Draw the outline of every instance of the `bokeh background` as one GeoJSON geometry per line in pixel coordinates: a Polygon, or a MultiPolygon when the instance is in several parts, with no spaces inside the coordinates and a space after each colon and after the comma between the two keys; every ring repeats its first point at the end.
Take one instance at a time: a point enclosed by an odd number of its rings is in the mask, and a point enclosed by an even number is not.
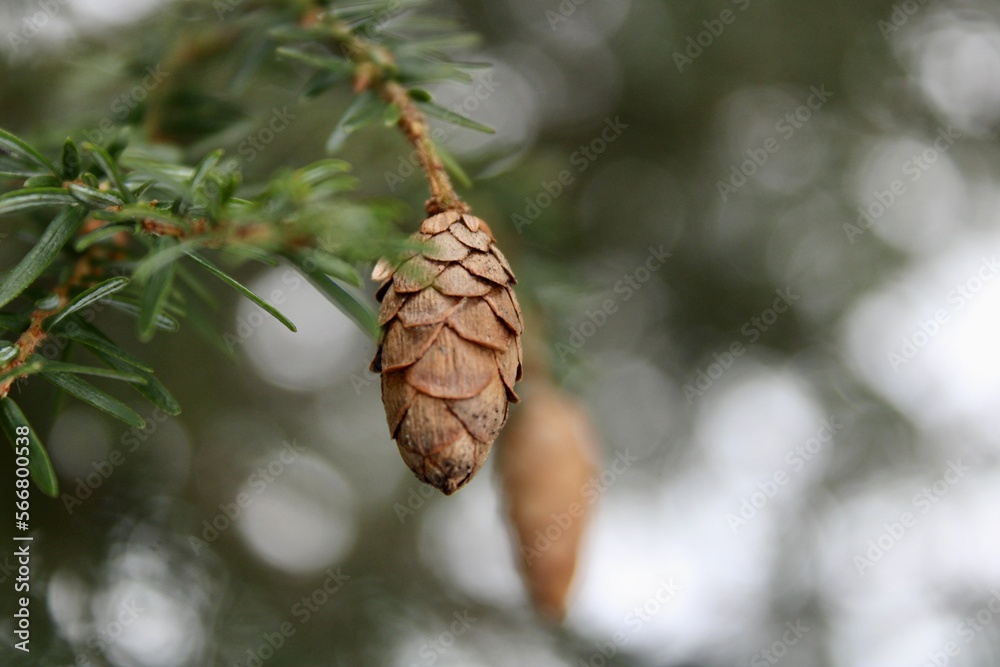
{"type": "MultiPolygon", "coordinates": [[[[491,467],[451,499],[427,492],[404,468],[386,431],[376,378],[365,369],[375,346],[288,267],[245,272],[260,294],[279,293],[301,332],[294,336],[222,290],[217,325],[240,339],[233,359],[207,347],[190,327],[133,349],[152,364],[185,408],[177,419],[143,409],[150,426],[133,432],[79,404],[67,403],[53,422],[44,391],[26,386],[20,399],[43,430],[67,497],[49,501],[36,492],[32,654],[14,652],[9,614],[0,619],[0,663],[7,665],[161,667],[194,665],[343,666],[775,665],[899,666],[996,664],[1000,638],[1000,311],[998,122],[1000,118],[1000,6],[987,0],[770,0],[542,0],[433,2],[484,36],[468,57],[494,63],[471,84],[437,86],[442,102],[498,129],[494,137],[441,125],[441,140],[476,180],[463,194],[496,231],[521,280],[520,294],[551,341],[552,370],[588,406],[602,439],[602,472],[568,617],[561,630],[539,622],[529,609],[491,467]]],[[[112,117],[168,46],[185,35],[229,30],[262,2],[214,2],[217,18],[193,22],[188,7],[157,1],[37,0],[0,7],[0,126],[52,147],[112,117]],[[49,18],[24,42],[11,39],[40,13],[49,18]]],[[[265,49],[217,54],[203,66],[222,131],[185,149],[192,160],[218,144],[242,159],[251,177],[317,159],[350,94],[343,90],[300,103],[303,75],[292,66],[272,64],[242,76],[238,63],[267,57],[265,49]],[[260,151],[239,150],[286,105],[295,117],[260,151]]],[[[396,196],[412,206],[403,230],[417,227],[425,184],[405,166],[410,151],[396,134],[374,126],[353,136],[338,154],[352,163],[364,196],[396,196]]],[[[13,575],[6,545],[0,575],[4,608],[13,608],[13,575]]],[[[26,246],[4,242],[0,257],[10,267],[26,246]]],[[[129,323],[108,317],[120,340],[129,340],[129,323]]],[[[13,460],[4,455],[2,487],[11,489],[13,460]]]]}

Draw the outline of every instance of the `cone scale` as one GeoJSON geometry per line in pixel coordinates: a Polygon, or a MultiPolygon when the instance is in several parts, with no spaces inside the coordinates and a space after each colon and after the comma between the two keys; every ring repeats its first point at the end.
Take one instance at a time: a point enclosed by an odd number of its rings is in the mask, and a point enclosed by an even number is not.
{"type": "Polygon", "coordinates": [[[509,403],[519,401],[513,387],[522,376],[521,334],[524,326],[513,286],[517,280],[484,221],[472,215],[447,210],[424,220],[418,232],[411,237],[422,249],[395,263],[382,259],[373,270],[373,280],[381,283],[376,295],[380,302],[379,323],[383,328],[371,370],[381,374],[382,395],[389,429],[406,464],[420,480],[450,495],[467,483],[483,465],[492,445],[507,418],[509,403]]]}

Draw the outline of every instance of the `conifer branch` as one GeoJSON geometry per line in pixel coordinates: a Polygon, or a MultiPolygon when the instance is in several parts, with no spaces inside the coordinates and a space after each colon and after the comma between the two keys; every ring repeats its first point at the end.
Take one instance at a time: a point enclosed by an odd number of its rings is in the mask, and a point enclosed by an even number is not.
{"type": "MultiPolygon", "coordinates": [[[[395,77],[396,67],[395,58],[391,51],[342,26],[334,24],[331,30],[332,36],[356,65],[352,89],[357,93],[372,89],[389,104],[395,106],[399,112],[399,119],[396,124],[415,150],[422,169],[427,179],[431,196],[425,204],[426,214],[431,215],[451,210],[467,214],[471,209],[455,191],[444,165],[430,136],[429,127],[426,116],[415,104],[408,91],[395,77]]],[[[304,17],[303,26],[308,27],[323,19],[318,12],[313,12],[304,17]]]]}

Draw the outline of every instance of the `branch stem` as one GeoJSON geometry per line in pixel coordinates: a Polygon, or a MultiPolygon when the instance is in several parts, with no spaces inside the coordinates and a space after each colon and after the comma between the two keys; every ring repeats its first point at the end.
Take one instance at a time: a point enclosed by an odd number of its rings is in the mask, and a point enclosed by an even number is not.
{"type": "MultiPolygon", "coordinates": [[[[49,308],[37,308],[31,312],[28,328],[18,338],[14,344],[18,349],[18,354],[14,359],[0,367],[0,372],[4,372],[21,366],[45,341],[48,335],[43,326],[44,321],[64,308],[69,302],[69,291],[91,273],[91,262],[89,256],[85,254],[79,257],[74,265],[73,270],[69,278],[54,288],[52,293],[56,300],[56,304],[49,308]]],[[[7,398],[16,378],[12,378],[0,383],[0,399],[7,398]]]]}
{"type": "MultiPolygon", "coordinates": [[[[396,107],[400,115],[397,125],[415,150],[422,169],[427,179],[431,196],[424,205],[428,216],[451,210],[468,213],[471,209],[454,190],[447,172],[431,137],[426,116],[415,103],[404,86],[396,79],[396,69],[393,54],[383,47],[334,23],[331,31],[334,39],[340,43],[346,53],[355,63],[354,90],[359,93],[369,88],[378,93],[387,103],[396,107]]],[[[318,17],[314,14],[306,17],[305,22],[315,21],[318,17]]]]}
{"type": "Polygon", "coordinates": [[[398,108],[400,112],[400,118],[397,125],[416,150],[419,161],[427,178],[431,196],[425,205],[426,213],[431,215],[450,210],[468,213],[471,209],[454,190],[446,170],[429,135],[429,128],[425,116],[409,96],[405,88],[394,80],[373,83],[384,99],[398,108]]]}

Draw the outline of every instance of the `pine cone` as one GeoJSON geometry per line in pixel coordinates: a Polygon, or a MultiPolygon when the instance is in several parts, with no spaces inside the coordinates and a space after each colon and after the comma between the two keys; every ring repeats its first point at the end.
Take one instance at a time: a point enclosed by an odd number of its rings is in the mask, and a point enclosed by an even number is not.
{"type": "Polygon", "coordinates": [[[512,270],[497,246],[487,223],[473,216],[448,210],[424,220],[418,232],[411,237],[423,247],[395,266],[384,258],[375,267],[372,280],[383,281],[376,295],[381,303],[379,321],[383,331],[371,370],[382,374],[382,396],[389,428],[403,459],[418,478],[449,495],[468,482],[482,466],[508,414],[508,403],[519,400],[513,389],[522,374],[521,332],[524,324],[512,286],[516,283],[512,270]]]}
{"type": "Polygon", "coordinates": [[[505,433],[499,455],[498,467],[508,512],[519,543],[524,577],[533,603],[538,611],[553,620],[560,620],[564,615],[584,533],[593,509],[594,496],[590,494],[590,483],[597,471],[597,439],[586,410],[574,399],[547,382],[529,388],[530,398],[518,412],[505,433]]]}

